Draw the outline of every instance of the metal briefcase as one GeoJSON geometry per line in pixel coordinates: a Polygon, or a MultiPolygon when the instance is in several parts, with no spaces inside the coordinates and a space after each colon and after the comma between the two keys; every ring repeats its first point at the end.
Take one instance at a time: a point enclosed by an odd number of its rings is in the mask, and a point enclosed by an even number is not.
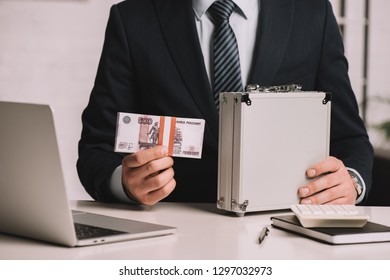
{"type": "Polygon", "coordinates": [[[228,92],[220,94],[219,145],[218,188],[217,207],[235,213],[240,217],[247,212],[286,209],[292,205],[298,203],[298,188],[308,182],[304,172],[311,165],[325,159],[329,154],[331,93],[321,92],[310,92],[300,91],[301,87],[297,85],[291,85],[268,87],[261,87],[257,85],[249,85],[244,92],[228,92]]]}

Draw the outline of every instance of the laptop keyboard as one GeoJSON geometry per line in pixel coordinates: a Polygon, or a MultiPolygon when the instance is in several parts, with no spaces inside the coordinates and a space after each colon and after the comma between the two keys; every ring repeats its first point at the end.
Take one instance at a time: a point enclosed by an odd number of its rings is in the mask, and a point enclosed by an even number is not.
{"type": "Polygon", "coordinates": [[[77,238],[81,240],[85,239],[101,237],[110,236],[114,235],[125,234],[125,232],[99,227],[87,225],[86,224],[74,223],[75,227],[76,233],[77,238]]]}

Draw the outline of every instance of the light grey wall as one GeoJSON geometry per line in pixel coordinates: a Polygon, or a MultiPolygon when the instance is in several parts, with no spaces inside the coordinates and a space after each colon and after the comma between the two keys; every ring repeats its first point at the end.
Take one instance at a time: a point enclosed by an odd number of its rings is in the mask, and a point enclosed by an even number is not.
{"type": "MultiPolygon", "coordinates": [[[[54,111],[61,156],[70,199],[82,199],[89,198],[79,181],[75,166],[77,158],[77,145],[81,129],[80,115],[87,103],[94,80],[101,49],[110,6],[120,0],[0,0],[0,100],[50,104],[54,111]]],[[[390,97],[387,83],[390,66],[389,43],[390,26],[389,22],[390,0],[371,0],[371,31],[369,74],[369,94],[390,97]]],[[[350,73],[353,86],[359,100],[361,99],[362,63],[363,0],[347,0],[347,16],[344,20],[348,23],[345,39],[346,53],[350,61],[350,73]]],[[[369,106],[371,110],[368,119],[369,125],[377,123],[390,118],[390,105],[376,103],[369,106]]],[[[370,135],[375,145],[390,148],[380,133],[370,127],[370,135]]],[[[339,0],[332,0],[337,14],[339,0]]]]}
{"type": "Polygon", "coordinates": [[[81,126],[80,114],[87,103],[94,80],[101,49],[110,6],[119,1],[107,0],[65,0],[35,1],[2,0],[0,4],[0,100],[50,104],[54,110],[55,123],[57,128],[61,157],[70,199],[78,199],[89,198],[79,181],[75,166],[77,158],[77,143],[80,136],[81,126]]]}
{"type": "Polygon", "coordinates": [[[386,121],[390,123],[390,67],[390,19],[389,15],[390,11],[390,1],[386,0],[371,0],[370,27],[369,57],[368,80],[368,89],[369,99],[367,119],[367,124],[372,141],[377,148],[384,149],[390,152],[390,139],[385,139],[384,134],[374,128],[375,126],[386,121]]]}
{"type": "MultiPolygon", "coordinates": [[[[372,143],[377,150],[386,150],[390,151],[390,139],[386,139],[385,134],[376,128],[377,125],[387,121],[390,123],[390,90],[388,84],[388,74],[390,67],[390,50],[388,46],[390,42],[390,17],[388,16],[390,11],[390,1],[386,0],[369,0],[369,21],[365,21],[365,0],[344,0],[345,4],[345,18],[338,18],[339,23],[344,23],[345,32],[344,37],[345,48],[350,67],[349,72],[353,88],[358,99],[360,106],[362,105],[362,95],[364,83],[366,83],[368,97],[367,112],[365,121],[367,126],[372,143]],[[363,77],[364,49],[364,28],[367,23],[369,27],[368,46],[368,75],[366,81],[363,77]]],[[[340,0],[331,0],[336,15],[340,15],[340,0]]]]}

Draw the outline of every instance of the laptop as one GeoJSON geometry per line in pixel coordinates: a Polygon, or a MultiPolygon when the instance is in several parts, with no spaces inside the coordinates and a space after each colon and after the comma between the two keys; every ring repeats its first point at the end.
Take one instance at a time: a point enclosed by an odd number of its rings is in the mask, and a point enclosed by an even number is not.
{"type": "Polygon", "coordinates": [[[6,102],[0,101],[0,232],[36,239],[71,247],[82,246],[154,237],[176,233],[176,228],[168,226],[118,218],[90,213],[71,210],[67,196],[57,141],[52,111],[49,105],[6,102]],[[85,234],[79,237],[76,229],[85,234]]]}

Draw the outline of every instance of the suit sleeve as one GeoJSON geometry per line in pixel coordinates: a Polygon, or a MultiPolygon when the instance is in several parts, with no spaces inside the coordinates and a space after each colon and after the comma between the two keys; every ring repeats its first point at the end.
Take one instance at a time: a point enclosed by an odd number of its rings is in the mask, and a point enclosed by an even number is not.
{"type": "Polygon", "coordinates": [[[111,9],[109,18],[106,30],[105,39],[96,77],[94,86],[91,93],[89,102],[82,115],[82,122],[83,126],[82,131],[81,138],[79,142],[79,157],[77,163],[77,168],[80,180],[86,190],[95,200],[108,201],[113,201],[114,197],[109,190],[109,181],[114,170],[121,164],[122,156],[114,152],[114,146],[117,112],[124,109],[128,110],[133,107],[136,101],[134,96],[133,75],[128,47],[122,22],[117,7],[114,5],[111,9]]]}
{"type": "Polygon", "coordinates": [[[327,6],[321,60],[315,87],[320,90],[332,92],[331,143],[330,150],[330,154],[342,160],[345,166],[355,169],[363,177],[366,187],[366,196],[371,188],[373,157],[373,149],[371,145],[363,122],[359,115],[357,102],[351,86],[348,74],[348,63],[344,55],[344,49],[340,32],[330,4],[327,0],[327,6]]]}

